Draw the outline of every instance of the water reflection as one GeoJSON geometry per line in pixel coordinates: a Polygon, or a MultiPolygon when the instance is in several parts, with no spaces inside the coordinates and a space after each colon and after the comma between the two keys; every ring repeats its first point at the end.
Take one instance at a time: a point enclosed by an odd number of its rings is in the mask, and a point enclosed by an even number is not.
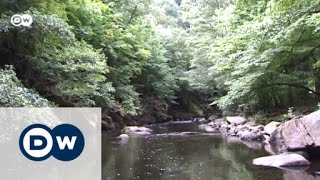
{"type": "MultiPolygon", "coordinates": [[[[153,135],[142,137],[131,137],[127,143],[118,143],[110,140],[106,134],[103,138],[103,158],[102,171],[104,180],[127,180],[132,179],[155,180],[249,180],[254,180],[258,179],[263,180],[288,180],[297,177],[308,180],[312,174],[298,171],[283,171],[278,169],[258,167],[252,165],[252,159],[261,156],[267,155],[266,151],[259,149],[249,149],[246,145],[238,143],[228,143],[227,139],[221,138],[220,135],[205,135],[200,133],[198,134],[183,136],[161,136],[153,135]]],[[[163,129],[167,132],[180,131],[175,129],[165,128],[160,128],[164,134],[163,129]]],[[[184,127],[184,130],[192,131],[192,129],[184,127]]],[[[320,180],[318,179],[311,178],[311,180],[320,180]]]]}

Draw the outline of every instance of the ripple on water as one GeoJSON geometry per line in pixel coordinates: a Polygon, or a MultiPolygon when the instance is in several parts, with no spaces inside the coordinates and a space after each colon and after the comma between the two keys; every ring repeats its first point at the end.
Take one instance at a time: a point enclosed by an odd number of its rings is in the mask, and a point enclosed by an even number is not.
{"type": "Polygon", "coordinates": [[[268,155],[262,148],[251,149],[241,143],[231,142],[217,134],[204,134],[199,132],[196,125],[186,123],[182,123],[172,128],[168,123],[166,126],[166,131],[161,131],[161,135],[156,134],[145,136],[131,136],[126,144],[112,143],[112,141],[104,134],[102,148],[103,153],[102,160],[102,165],[103,179],[111,180],[115,179],[120,180],[134,179],[145,180],[193,180],[197,179],[204,180],[257,180],[255,179],[264,180],[320,180],[319,176],[315,172],[320,172],[319,165],[309,172],[302,170],[294,171],[282,170],[271,168],[263,168],[252,165],[253,158],[268,155]],[[196,133],[186,133],[181,136],[181,131],[192,132],[196,133]]]}

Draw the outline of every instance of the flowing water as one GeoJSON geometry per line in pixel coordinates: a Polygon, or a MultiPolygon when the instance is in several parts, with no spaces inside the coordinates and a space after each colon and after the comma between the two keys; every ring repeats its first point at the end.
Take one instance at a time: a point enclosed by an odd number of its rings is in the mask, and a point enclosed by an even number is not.
{"type": "Polygon", "coordinates": [[[199,132],[199,131],[196,124],[185,122],[179,123],[170,123],[154,126],[154,134],[145,136],[130,136],[129,141],[116,141],[107,134],[103,135],[103,140],[102,149],[103,153],[102,162],[102,174],[103,180],[132,180],[136,179],[147,180],[259,180],[305,180],[320,180],[319,176],[307,172],[303,170],[281,170],[273,168],[269,168],[259,167],[252,165],[252,160],[257,157],[268,155],[263,149],[259,143],[246,145],[237,141],[224,138],[218,134],[208,134],[199,132]],[[199,133],[178,133],[180,132],[197,132],[199,133]]]}

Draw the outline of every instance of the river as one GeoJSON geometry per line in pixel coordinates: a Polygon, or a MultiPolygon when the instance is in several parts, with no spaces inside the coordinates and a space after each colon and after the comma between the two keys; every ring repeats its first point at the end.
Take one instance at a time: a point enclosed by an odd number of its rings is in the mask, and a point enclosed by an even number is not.
{"type": "Polygon", "coordinates": [[[189,122],[180,122],[176,123],[169,123],[153,126],[154,132],[152,135],[142,136],[130,136],[129,141],[116,141],[107,134],[104,134],[102,140],[102,176],[103,180],[132,180],[136,179],[145,180],[259,180],[304,180],[318,180],[320,177],[302,170],[282,170],[271,168],[259,167],[252,165],[252,160],[257,157],[268,155],[268,153],[263,149],[259,143],[246,145],[238,141],[222,137],[220,134],[211,134],[199,132],[196,124],[189,122]],[[181,132],[196,132],[194,133],[179,133],[181,132]]]}

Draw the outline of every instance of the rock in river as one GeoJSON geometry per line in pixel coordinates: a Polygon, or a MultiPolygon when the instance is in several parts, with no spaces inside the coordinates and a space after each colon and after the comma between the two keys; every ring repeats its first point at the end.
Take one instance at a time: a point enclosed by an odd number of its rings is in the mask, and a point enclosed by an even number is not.
{"type": "Polygon", "coordinates": [[[320,110],[310,114],[299,118],[295,118],[285,123],[278,127],[276,131],[272,134],[271,138],[271,142],[279,149],[283,151],[293,151],[302,150],[315,151],[319,150],[320,146],[320,110]]]}
{"type": "Polygon", "coordinates": [[[246,123],[248,121],[244,118],[239,116],[229,116],[227,117],[226,118],[227,122],[234,125],[238,125],[246,123]]]}
{"type": "Polygon", "coordinates": [[[117,137],[115,138],[118,140],[124,141],[128,141],[129,140],[129,136],[126,134],[122,134],[117,137]]]}
{"type": "Polygon", "coordinates": [[[217,119],[207,124],[202,124],[198,126],[199,128],[200,129],[206,131],[204,132],[212,133],[216,133],[220,132],[220,127],[223,122],[224,124],[224,119],[217,119]]]}
{"type": "Polygon", "coordinates": [[[263,138],[263,134],[261,130],[257,129],[258,130],[246,130],[238,132],[238,135],[241,140],[248,141],[261,140],[263,138]]]}
{"type": "Polygon", "coordinates": [[[282,123],[273,121],[269,123],[264,127],[264,132],[265,130],[266,134],[271,135],[277,128],[277,127],[281,125],[281,124],[282,123]]]}
{"type": "Polygon", "coordinates": [[[284,167],[288,167],[305,166],[309,166],[310,164],[311,163],[302,156],[303,155],[295,154],[279,154],[281,155],[276,155],[263,157],[257,158],[253,160],[253,164],[255,165],[273,167],[278,167],[276,168],[284,167]]]}
{"type": "Polygon", "coordinates": [[[212,127],[207,125],[207,126],[204,127],[204,130],[207,132],[212,133],[216,132],[220,132],[218,128],[212,128],[212,127]]]}
{"type": "Polygon", "coordinates": [[[151,134],[152,130],[152,129],[144,127],[132,126],[128,126],[126,127],[125,127],[123,131],[124,131],[124,133],[134,134],[141,135],[147,135],[151,134]]]}

